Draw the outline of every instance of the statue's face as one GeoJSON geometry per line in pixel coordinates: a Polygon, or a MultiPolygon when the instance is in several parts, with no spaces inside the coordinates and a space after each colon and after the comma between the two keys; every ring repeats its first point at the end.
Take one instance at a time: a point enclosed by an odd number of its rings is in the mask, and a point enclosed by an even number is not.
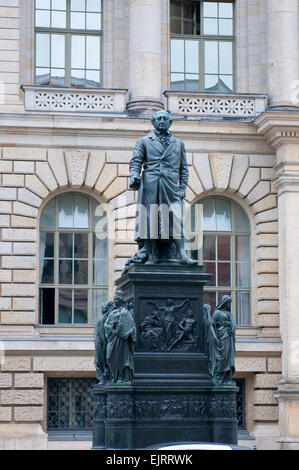
{"type": "Polygon", "coordinates": [[[170,115],[166,112],[165,112],[162,111],[155,114],[152,121],[155,128],[160,132],[167,132],[171,125],[171,120],[170,115]]]}

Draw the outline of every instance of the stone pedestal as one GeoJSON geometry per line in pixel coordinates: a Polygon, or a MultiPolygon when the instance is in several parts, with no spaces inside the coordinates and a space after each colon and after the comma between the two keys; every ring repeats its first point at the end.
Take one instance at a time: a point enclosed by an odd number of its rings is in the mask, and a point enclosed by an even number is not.
{"type": "Polygon", "coordinates": [[[168,442],[193,441],[237,443],[237,427],[235,397],[237,389],[234,385],[213,385],[208,369],[208,359],[205,353],[205,323],[203,313],[202,297],[204,284],[209,280],[210,276],[202,272],[201,267],[197,266],[165,265],[134,265],[115,284],[123,290],[126,301],[133,298],[135,319],[137,330],[137,342],[134,355],[135,369],[133,384],[121,384],[97,385],[94,390],[95,404],[94,433],[94,449],[142,449],[152,445],[168,442]]]}

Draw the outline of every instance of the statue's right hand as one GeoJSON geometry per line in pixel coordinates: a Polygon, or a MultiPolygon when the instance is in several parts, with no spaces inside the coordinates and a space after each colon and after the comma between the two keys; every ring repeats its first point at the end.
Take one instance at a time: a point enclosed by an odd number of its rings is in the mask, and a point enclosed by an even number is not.
{"type": "Polygon", "coordinates": [[[141,178],[141,177],[137,175],[132,175],[130,179],[130,185],[129,183],[130,188],[134,190],[138,190],[140,186],[141,178]]]}

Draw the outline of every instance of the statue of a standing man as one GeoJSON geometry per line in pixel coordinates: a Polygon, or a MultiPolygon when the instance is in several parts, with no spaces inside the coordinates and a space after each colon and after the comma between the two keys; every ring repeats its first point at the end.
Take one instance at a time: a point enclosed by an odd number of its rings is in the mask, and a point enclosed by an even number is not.
{"type": "Polygon", "coordinates": [[[179,254],[181,263],[187,265],[197,264],[197,261],[193,260],[186,255],[184,244],[183,219],[183,202],[189,176],[184,145],[182,141],[175,139],[169,129],[173,120],[167,111],[159,111],[152,117],[152,122],[155,128],[150,134],[138,140],[136,144],[134,154],[130,163],[130,188],[138,191],[138,207],[136,219],[135,239],[139,242],[145,242],[148,258],[147,264],[152,264],[158,262],[158,247],[161,240],[167,240],[175,243],[179,254]]]}

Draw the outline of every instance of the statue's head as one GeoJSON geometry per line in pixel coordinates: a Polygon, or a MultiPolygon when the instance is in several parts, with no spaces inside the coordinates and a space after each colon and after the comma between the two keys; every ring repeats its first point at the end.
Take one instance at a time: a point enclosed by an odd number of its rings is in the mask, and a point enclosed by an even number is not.
{"type": "Polygon", "coordinates": [[[227,308],[229,311],[231,306],[232,300],[231,296],[230,296],[226,294],[221,297],[219,302],[216,308],[219,309],[227,308]]]}
{"type": "Polygon", "coordinates": [[[107,301],[102,304],[102,312],[103,316],[107,315],[114,307],[114,303],[111,301],[107,301]]]}
{"type": "Polygon", "coordinates": [[[121,291],[117,289],[115,292],[114,297],[114,304],[116,307],[120,307],[124,302],[123,295],[121,291]]]}
{"type": "Polygon", "coordinates": [[[152,117],[152,123],[156,129],[160,132],[167,132],[171,125],[173,121],[173,120],[170,114],[166,111],[161,110],[155,113],[152,117]]]}

